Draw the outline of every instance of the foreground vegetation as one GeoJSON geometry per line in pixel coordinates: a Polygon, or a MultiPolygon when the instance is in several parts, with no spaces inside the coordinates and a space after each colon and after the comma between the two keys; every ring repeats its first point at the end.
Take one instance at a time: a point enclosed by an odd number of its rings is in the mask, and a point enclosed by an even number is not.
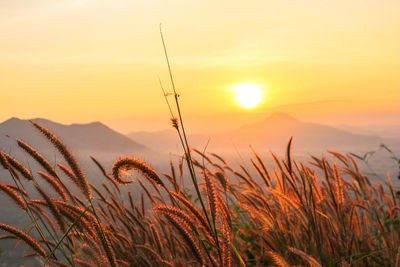
{"type": "MultiPolygon", "coordinates": [[[[171,172],[161,176],[147,164],[135,158],[122,158],[116,161],[110,171],[105,170],[96,159],[92,158],[104,175],[104,182],[101,189],[89,183],[79,165],[70,151],[51,131],[34,122],[34,126],[50,141],[64,158],[65,165],[60,163],[54,166],[35,149],[21,140],[17,140],[19,146],[41,166],[42,170],[35,174],[9,154],[0,150],[0,161],[3,167],[9,171],[12,183],[0,183],[0,187],[31,220],[32,229],[28,233],[9,225],[0,224],[0,230],[6,232],[2,239],[14,238],[23,242],[32,249],[32,253],[24,257],[39,257],[43,265],[60,266],[264,266],[272,265],[283,266],[297,265],[314,266],[400,266],[400,237],[399,208],[391,183],[374,185],[367,177],[360,172],[353,157],[330,152],[338,161],[332,163],[323,158],[312,158],[312,163],[305,165],[291,160],[289,142],[286,159],[279,159],[271,153],[277,167],[270,169],[255,151],[250,163],[252,168],[229,166],[219,155],[189,149],[183,137],[185,152],[182,161],[175,166],[171,162],[171,172]],[[142,192],[129,192],[129,184],[136,181],[141,185],[142,192]],[[192,178],[192,188],[182,188],[182,181],[186,178],[192,178]],[[38,192],[28,192],[24,189],[28,182],[33,184],[38,192]],[[67,179],[73,182],[77,190],[66,186],[67,179]],[[130,175],[132,171],[142,174],[133,180],[130,175]]],[[[177,121],[173,121],[173,126],[179,131],[177,121]]]]}

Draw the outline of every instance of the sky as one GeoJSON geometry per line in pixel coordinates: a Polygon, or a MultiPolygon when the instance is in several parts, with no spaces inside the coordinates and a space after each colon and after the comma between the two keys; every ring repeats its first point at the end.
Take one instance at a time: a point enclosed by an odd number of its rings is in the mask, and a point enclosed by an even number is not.
{"type": "Polygon", "coordinates": [[[400,0],[315,0],[211,1],[157,0],[137,1],[105,0],[1,0],[0,5],[0,74],[0,122],[14,116],[22,119],[41,117],[64,123],[101,121],[122,132],[141,130],[158,130],[169,127],[169,112],[159,84],[159,77],[167,91],[172,92],[159,32],[159,23],[162,25],[169,56],[185,119],[194,129],[220,130],[232,128],[249,121],[255,121],[272,112],[286,112],[303,120],[329,124],[373,125],[378,124],[400,124],[400,15],[400,0]],[[236,101],[232,87],[243,82],[261,85],[264,96],[260,105],[252,109],[241,108],[236,101]]]}

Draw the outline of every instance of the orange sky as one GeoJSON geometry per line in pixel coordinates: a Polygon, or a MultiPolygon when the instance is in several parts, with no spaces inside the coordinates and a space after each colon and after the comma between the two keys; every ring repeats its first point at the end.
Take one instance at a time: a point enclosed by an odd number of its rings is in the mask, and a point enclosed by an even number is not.
{"type": "Polygon", "coordinates": [[[100,120],[124,132],[137,129],[160,129],[168,127],[168,111],[158,84],[158,75],[168,85],[168,77],[157,25],[162,22],[177,86],[180,90],[183,110],[189,121],[229,127],[229,123],[240,123],[263,116],[266,112],[283,111],[306,120],[330,123],[399,123],[400,103],[400,0],[340,0],[332,1],[308,0],[244,1],[187,1],[167,0],[153,1],[77,0],[44,0],[20,1],[2,0],[0,4],[0,87],[1,121],[13,116],[22,118],[43,117],[61,122],[84,122],[100,120]],[[254,83],[263,85],[265,97],[261,105],[252,110],[241,109],[235,102],[231,87],[238,83],[254,83]]]}

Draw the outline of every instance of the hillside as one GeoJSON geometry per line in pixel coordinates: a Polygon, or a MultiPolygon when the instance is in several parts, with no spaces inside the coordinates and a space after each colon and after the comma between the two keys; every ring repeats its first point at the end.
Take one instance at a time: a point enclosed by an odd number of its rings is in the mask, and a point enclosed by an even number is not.
{"type": "Polygon", "coordinates": [[[220,136],[221,140],[226,136],[229,136],[233,142],[239,145],[252,145],[259,148],[278,147],[283,147],[287,142],[290,137],[294,135],[296,147],[302,150],[307,150],[348,149],[352,149],[362,147],[376,147],[382,140],[377,136],[371,136],[351,133],[337,128],[321,124],[302,122],[289,115],[281,113],[275,113],[265,118],[263,121],[250,125],[243,126],[239,129],[220,136]]]}
{"type": "MultiPolygon", "coordinates": [[[[197,134],[189,135],[189,140],[192,146],[203,148],[210,138],[209,150],[228,151],[233,151],[234,146],[240,150],[248,150],[249,144],[260,150],[271,149],[282,149],[286,144],[290,137],[294,135],[296,150],[299,151],[303,150],[308,152],[317,151],[324,151],[328,149],[339,150],[366,149],[375,148],[382,140],[377,136],[358,134],[353,133],[337,128],[321,124],[302,122],[289,115],[282,113],[273,113],[261,121],[253,124],[245,125],[235,130],[229,132],[218,134],[197,134]]],[[[157,148],[166,151],[176,151],[179,144],[179,139],[173,128],[168,130],[153,132],[135,132],[128,135],[129,137],[142,143],[151,148],[157,148]]]]}
{"type": "MultiPolygon", "coordinates": [[[[131,153],[138,152],[143,153],[151,151],[148,148],[113,130],[99,122],[95,122],[87,124],[77,124],[65,125],[43,119],[32,119],[50,129],[66,143],[71,150],[80,152],[87,151],[105,153],[131,153]]],[[[6,151],[15,146],[15,138],[19,138],[32,145],[41,149],[50,147],[47,141],[31,124],[28,120],[23,120],[16,118],[12,118],[0,124],[0,148],[6,151]]]]}

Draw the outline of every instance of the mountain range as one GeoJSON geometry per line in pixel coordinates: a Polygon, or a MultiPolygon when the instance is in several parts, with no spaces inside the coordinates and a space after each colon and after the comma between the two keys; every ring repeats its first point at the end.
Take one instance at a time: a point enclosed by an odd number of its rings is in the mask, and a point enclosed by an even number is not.
{"type": "MultiPolygon", "coordinates": [[[[304,122],[284,113],[273,113],[261,121],[242,126],[234,130],[223,133],[210,134],[206,133],[188,135],[189,144],[193,147],[203,150],[207,145],[207,151],[218,153],[228,157],[235,156],[239,152],[249,152],[250,144],[256,151],[263,152],[273,151],[283,152],[289,139],[293,135],[293,153],[300,155],[322,153],[328,150],[344,152],[364,153],[377,147],[386,140],[376,135],[357,134],[342,129],[320,124],[304,122]]],[[[84,124],[74,124],[66,125],[43,119],[32,119],[47,127],[63,140],[73,153],[86,165],[90,161],[88,156],[92,155],[106,163],[108,168],[118,156],[132,155],[153,163],[154,166],[164,166],[169,159],[168,154],[183,154],[177,133],[174,128],[155,132],[147,132],[139,131],[124,135],[119,133],[99,122],[84,124]]],[[[46,156],[52,158],[59,157],[49,142],[33,127],[29,121],[16,118],[12,118],[0,124],[0,149],[22,159],[26,158],[22,151],[16,145],[15,138],[19,138],[36,148],[46,156]]],[[[395,151],[400,147],[400,139],[395,139],[395,151]]]]}
{"type": "MultiPolygon", "coordinates": [[[[384,140],[376,135],[371,135],[357,134],[337,128],[321,124],[302,122],[289,115],[282,113],[273,113],[263,120],[253,124],[244,125],[235,130],[223,133],[211,134],[193,134],[188,136],[191,145],[200,149],[205,147],[209,141],[207,151],[230,152],[237,150],[248,150],[250,145],[257,150],[283,149],[286,145],[291,136],[293,136],[296,150],[308,152],[319,151],[324,151],[329,149],[336,150],[347,150],[363,148],[365,149],[374,148],[384,140]]],[[[155,132],[135,132],[128,134],[130,138],[151,148],[166,151],[176,151],[179,146],[179,140],[176,131],[172,129],[155,132]]]]}
{"type": "MultiPolygon", "coordinates": [[[[54,132],[57,136],[61,138],[72,151],[100,153],[147,153],[152,152],[148,148],[113,130],[99,122],[95,122],[87,124],[76,124],[66,125],[43,119],[32,119],[32,121],[38,122],[54,132]]],[[[15,144],[15,138],[21,139],[29,144],[41,149],[47,149],[50,147],[49,143],[29,121],[16,118],[12,118],[0,124],[0,148],[6,151],[13,148],[15,144]]]]}
{"type": "MultiPolygon", "coordinates": [[[[165,163],[154,159],[159,154],[145,146],[132,140],[126,136],[115,131],[100,122],[96,122],[85,124],[76,124],[66,125],[43,119],[32,119],[32,121],[38,122],[52,131],[66,144],[69,149],[75,156],[85,173],[91,181],[101,181],[102,175],[92,161],[89,156],[93,156],[102,163],[107,170],[110,170],[111,166],[115,160],[122,156],[134,156],[152,162],[152,166],[159,168],[165,163]]],[[[36,149],[52,163],[65,163],[61,156],[47,139],[31,124],[29,120],[23,120],[16,118],[12,118],[0,124],[0,149],[14,157],[30,168],[34,172],[41,167],[33,160],[17,145],[16,138],[20,139],[27,143],[36,149]]],[[[168,158],[158,157],[168,162],[168,158]]],[[[0,174],[4,171],[0,169],[0,174]]]]}

